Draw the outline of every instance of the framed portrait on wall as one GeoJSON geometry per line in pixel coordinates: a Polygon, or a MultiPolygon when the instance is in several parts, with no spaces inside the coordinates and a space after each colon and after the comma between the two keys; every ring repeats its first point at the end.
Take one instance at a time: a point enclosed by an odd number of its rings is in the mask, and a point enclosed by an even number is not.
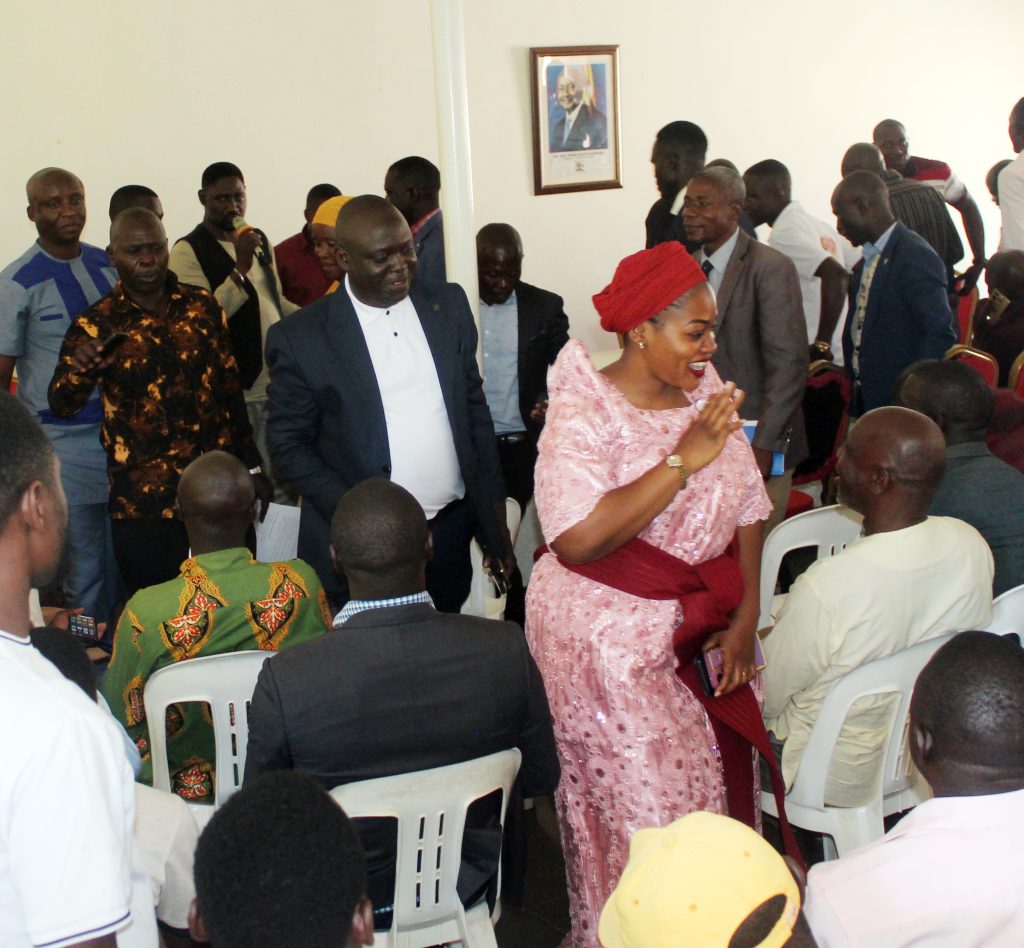
{"type": "Polygon", "coordinates": [[[618,45],[604,46],[549,47],[531,49],[533,136],[535,191],[536,195],[621,187],[620,166],[618,70],[618,45]]]}

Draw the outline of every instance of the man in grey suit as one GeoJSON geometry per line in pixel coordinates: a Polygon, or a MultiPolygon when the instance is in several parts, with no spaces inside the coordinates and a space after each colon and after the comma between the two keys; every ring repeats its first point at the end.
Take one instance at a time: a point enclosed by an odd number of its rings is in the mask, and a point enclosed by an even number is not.
{"type": "Polygon", "coordinates": [[[722,378],[736,383],[746,394],[743,417],[758,421],[752,445],[774,507],[764,535],[784,517],[795,465],[808,455],[802,406],[807,370],[807,333],[804,321],[799,276],[790,258],[750,237],[738,227],[746,195],[742,176],[727,167],[717,166],[699,171],[689,182],[683,204],[683,219],[687,239],[701,242],[701,248],[695,255],[716,294],[718,307],[718,349],[712,361],[722,378]]]}
{"type": "Polygon", "coordinates": [[[416,278],[418,283],[442,284],[446,282],[446,263],[443,232],[443,214],[438,203],[441,181],[439,169],[430,161],[420,156],[409,156],[392,164],[386,174],[384,186],[386,199],[397,208],[406,220],[412,233],[417,260],[416,278]]]}
{"type": "MultiPolygon", "coordinates": [[[[275,768],[305,771],[327,789],[349,782],[443,766],[518,746],[524,755],[518,783],[526,797],[551,794],[560,777],[549,709],[541,678],[520,630],[514,624],[436,612],[426,591],[425,570],[431,551],[430,535],[421,508],[411,493],[384,478],[363,481],[342,498],[331,524],[335,566],[346,573],[352,598],[335,619],[335,628],[311,648],[299,646],[267,663],[260,675],[252,703],[245,780],[275,768]]],[[[488,884],[496,869],[500,840],[493,813],[485,806],[470,812],[458,889],[466,904],[488,884]]],[[[389,906],[394,850],[393,836],[378,821],[360,828],[369,863],[371,899],[376,906],[389,906]]]]}
{"type": "Polygon", "coordinates": [[[330,566],[328,524],[341,495],[361,481],[383,475],[405,486],[419,501],[430,522],[435,554],[427,574],[427,586],[439,610],[457,612],[468,595],[472,574],[468,547],[475,534],[489,557],[498,558],[509,571],[515,563],[505,521],[505,489],[497,457],[493,428],[476,361],[477,334],[465,294],[456,284],[410,286],[417,262],[409,227],[398,210],[378,195],[366,195],[349,200],[338,216],[336,255],[346,278],[339,289],[270,328],[265,356],[270,370],[268,437],[277,473],[303,496],[298,554],[315,568],[326,590],[339,603],[346,597],[330,566]]]}

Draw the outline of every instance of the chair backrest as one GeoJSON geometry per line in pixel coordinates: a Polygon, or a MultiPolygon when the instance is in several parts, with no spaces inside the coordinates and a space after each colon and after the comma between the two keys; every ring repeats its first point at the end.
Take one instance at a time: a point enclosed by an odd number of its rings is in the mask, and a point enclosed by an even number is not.
{"type": "Polygon", "coordinates": [[[842,551],[847,545],[860,536],[862,529],[862,518],[852,510],[840,505],[814,509],[786,519],[770,533],[763,547],[760,592],[760,615],[758,629],[772,624],[771,610],[773,597],[781,562],[786,553],[799,548],[816,547],[816,559],[823,559],[842,551]]]}
{"type": "Polygon", "coordinates": [[[996,359],[988,353],[965,345],[954,345],[945,354],[945,359],[953,359],[966,362],[980,373],[990,387],[995,388],[998,382],[999,368],[996,359]]]}
{"type": "Polygon", "coordinates": [[[210,706],[216,743],[215,806],[221,806],[240,786],[244,772],[248,735],[248,711],[258,676],[265,661],[277,652],[258,650],[251,650],[184,660],[159,670],[150,677],[144,689],[144,704],[149,733],[153,767],[153,784],[156,789],[171,791],[164,720],[167,708],[175,703],[206,702],[210,706]]]}
{"type": "MultiPolygon", "coordinates": [[[[464,910],[456,890],[467,811],[473,802],[499,789],[503,792],[499,818],[504,827],[508,799],[522,760],[521,752],[516,747],[480,758],[439,768],[351,783],[334,788],[330,793],[350,817],[389,817],[398,819],[398,836],[393,930],[408,930],[455,921],[464,930],[464,910]]],[[[497,890],[500,897],[500,865],[497,890]]]]}
{"type": "MultiPolygon", "coordinates": [[[[496,596],[490,576],[483,566],[483,552],[476,540],[472,540],[470,551],[472,578],[469,596],[459,612],[463,614],[485,617],[502,617],[504,610],[504,597],[496,596]]],[[[509,496],[506,500],[506,516],[509,533],[514,546],[517,537],[522,515],[519,503],[509,496]]]]}
{"type": "Polygon", "coordinates": [[[1024,352],[1021,352],[1015,359],[1011,366],[1008,376],[1008,387],[1020,397],[1024,397],[1024,352]]]}
{"type": "Polygon", "coordinates": [[[810,365],[803,401],[809,457],[796,466],[793,485],[805,484],[826,478],[835,467],[838,450],[846,435],[852,394],[852,383],[846,370],[827,360],[818,360],[810,365]]]}
{"type": "Polygon", "coordinates": [[[1024,584],[1006,591],[994,600],[992,610],[992,620],[987,630],[998,634],[1015,633],[1019,635],[1024,635],[1024,584]]]}
{"type": "Polygon", "coordinates": [[[976,285],[969,294],[958,297],[957,310],[957,318],[959,326],[959,344],[970,345],[972,341],[974,328],[973,321],[979,298],[979,292],[976,285]]]}
{"type": "Polygon", "coordinates": [[[843,726],[852,707],[859,699],[871,696],[892,695],[889,724],[881,753],[881,766],[874,769],[874,784],[864,788],[865,800],[883,798],[908,788],[913,782],[908,743],[909,707],[914,685],[923,667],[942,645],[959,632],[953,631],[913,645],[894,654],[854,669],[835,683],[823,702],[802,757],[799,770],[787,798],[798,804],[817,809],[824,809],[827,777],[833,754],[843,726]]]}

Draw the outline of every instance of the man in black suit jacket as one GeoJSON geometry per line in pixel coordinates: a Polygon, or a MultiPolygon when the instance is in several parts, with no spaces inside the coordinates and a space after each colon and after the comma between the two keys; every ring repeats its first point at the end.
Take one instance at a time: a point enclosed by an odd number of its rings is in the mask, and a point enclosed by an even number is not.
{"type": "MultiPolygon", "coordinates": [[[[559,774],[550,715],[542,681],[520,630],[510,623],[436,612],[426,592],[425,571],[431,548],[427,525],[417,501],[403,488],[381,477],[362,482],[341,499],[331,525],[335,565],[346,573],[352,598],[336,619],[335,629],[319,640],[276,657],[261,672],[252,702],[245,780],[273,769],[294,769],[306,772],[327,789],[349,782],[443,766],[518,746],[524,755],[518,783],[526,797],[553,793],[559,774]]],[[[498,840],[492,811],[485,806],[470,811],[458,888],[465,902],[486,887],[497,867],[498,840]]],[[[394,840],[377,821],[360,830],[369,859],[371,900],[380,907],[391,903],[394,840]]]]}
{"type": "Polygon", "coordinates": [[[878,176],[867,171],[855,171],[846,176],[833,192],[832,203],[839,233],[864,249],[864,255],[853,271],[849,292],[849,313],[843,335],[844,361],[854,380],[853,414],[859,415],[891,402],[897,377],[911,364],[922,359],[941,359],[957,339],[948,302],[945,268],[940,258],[924,239],[894,219],[890,206],[886,185],[878,176]]]}
{"type": "Polygon", "coordinates": [[[508,492],[524,509],[533,493],[533,472],[537,457],[537,442],[542,428],[547,400],[547,371],[568,339],[568,320],[561,297],[520,281],[523,253],[521,237],[511,225],[494,223],[483,226],[476,237],[483,348],[484,387],[496,432],[499,459],[508,492]]]}
{"type": "Polygon", "coordinates": [[[339,289],[269,329],[265,356],[270,370],[268,438],[278,474],[303,496],[298,554],[315,568],[330,596],[340,602],[346,597],[330,566],[328,523],[343,493],[368,477],[387,476],[408,487],[430,518],[435,553],[427,575],[427,587],[441,611],[458,611],[468,594],[472,577],[468,545],[475,534],[486,552],[511,569],[514,559],[505,522],[505,491],[495,447],[493,429],[476,362],[477,333],[464,292],[455,284],[411,286],[416,260],[410,229],[399,211],[381,197],[366,195],[349,200],[338,216],[336,257],[347,278],[339,289]]]}

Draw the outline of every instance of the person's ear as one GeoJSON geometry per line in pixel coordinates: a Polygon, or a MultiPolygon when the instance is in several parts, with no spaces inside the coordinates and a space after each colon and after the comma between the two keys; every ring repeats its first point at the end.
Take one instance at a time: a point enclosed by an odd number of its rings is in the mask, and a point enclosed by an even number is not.
{"type": "Polygon", "coordinates": [[[891,473],[885,466],[876,466],[871,471],[869,486],[873,494],[880,495],[891,489],[894,483],[891,473]]]}
{"type": "Polygon", "coordinates": [[[200,188],[197,193],[198,198],[201,204],[205,207],[205,195],[206,193],[205,188],[200,188]]]}
{"type": "Polygon", "coordinates": [[[343,272],[348,273],[350,269],[350,262],[348,253],[340,245],[336,245],[334,250],[337,263],[339,267],[343,272]]]}
{"type": "Polygon", "coordinates": [[[26,207],[26,211],[28,219],[34,223],[36,220],[35,211],[32,205],[30,204],[26,207]]]}
{"type": "Polygon", "coordinates": [[[342,562],[337,553],[332,543],[329,548],[331,564],[338,575],[344,577],[344,571],[342,562]]]}
{"type": "Polygon", "coordinates": [[[644,349],[646,345],[647,322],[645,321],[629,331],[628,335],[631,339],[633,344],[640,349],[644,349]]]}
{"type": "Polygon", "coordinates": [[[357,905],[353,917],[349,940],[347,948],[355,948],[355,946],[368,946],[374,944],[373,917],[373,910],[371,901],[367,897],[363,897],[357,905]]]}
{"type": "Polygon", "coordinates": [[[208,937],[203,920],[199,911],[197,899],[193,898],[188,911],[188,930],[193,941],[208,944],[208,937]]]}
{"type": "Polygon", "coordinates": [[[26,524],[33,530],[37,530],[44,526],[48,515],[48,507],[44,493],[44,485],[39,481],[33,481],[23,493],[20,506],[26,524]]]}
{"type": "Polygon", "coordinates": [[[934,750],[934,741],[930,731],[919,723],[914,723],[910,729],[909,742],[912,759],[919,770],[931,760],[934,750]]]}

